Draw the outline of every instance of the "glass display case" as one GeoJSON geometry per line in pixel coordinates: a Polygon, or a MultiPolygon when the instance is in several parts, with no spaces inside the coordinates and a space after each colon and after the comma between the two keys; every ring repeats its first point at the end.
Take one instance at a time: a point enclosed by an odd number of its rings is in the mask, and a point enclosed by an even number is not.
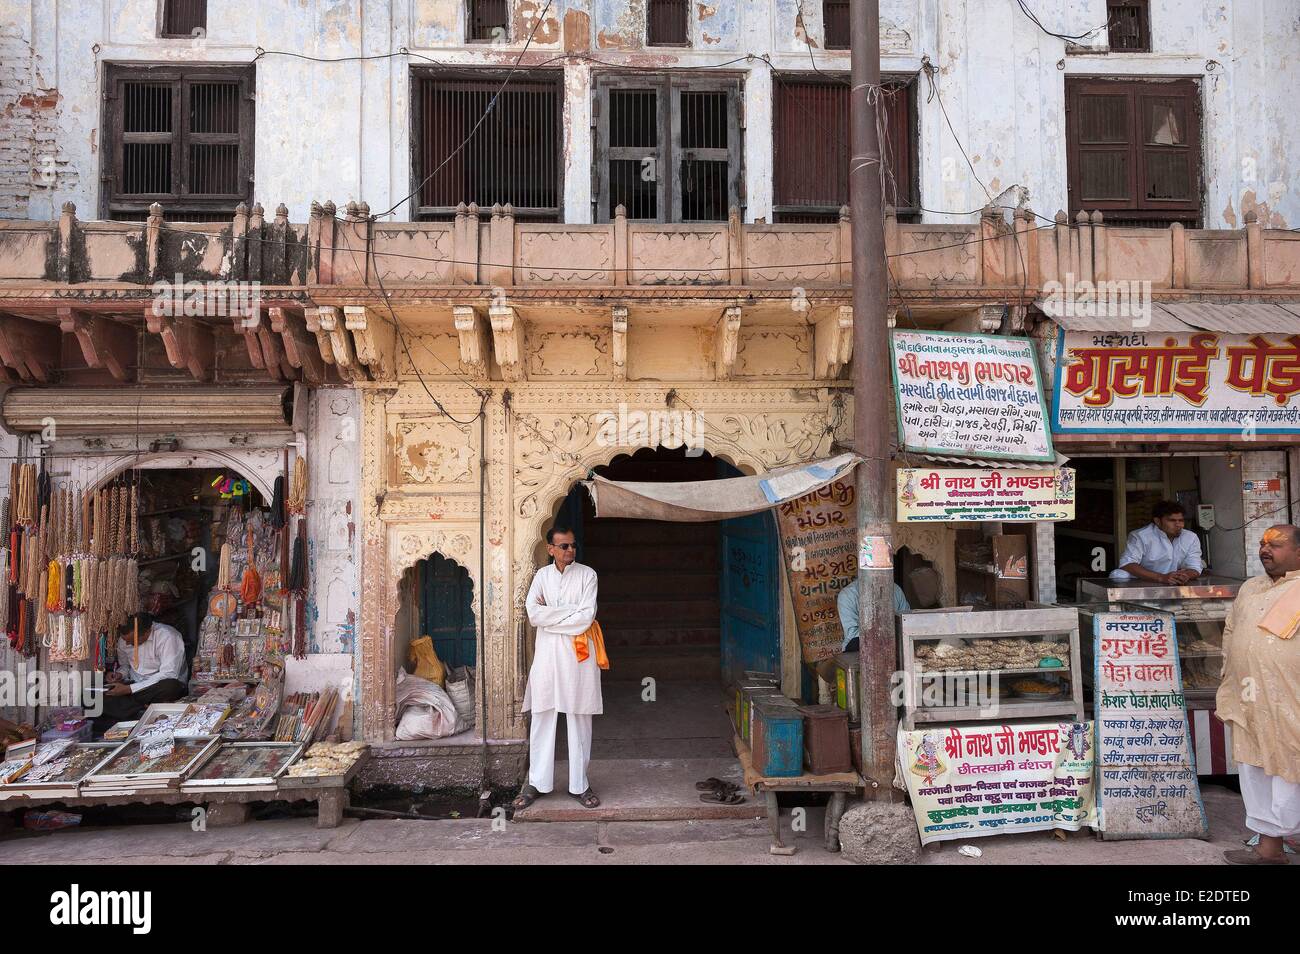
{"type": "Polygon", "coordinates": [[[1169,614],[1174,618],[1184,693],[1189,709],[1213,709],[1215,696],[1221,680],[1223,661],[1223,632],[1228,612],[1243,581],[1230,578],[1206,576],[1183,586],[1170,586],[1142,581],[1118,582],[1105,578],[1080,580],[1078,587],[1080,602],[1080,626],[1084,636],[1084,684],[1091,686],[1092,662],[1092,619],[1096,612],[1141,612],[1145,610],[1169,614]]]}
{"type": "Polygon", "coordinates": [[[911,730],[920,724],[1054,717],[1083,719],[1082,686],[1079,667],[1079,614],[1071,608],[1030,604],[1018,610],[984,610],[967,606],[901,614],[898,619],[904,677],[904,728],[911,730]]]}

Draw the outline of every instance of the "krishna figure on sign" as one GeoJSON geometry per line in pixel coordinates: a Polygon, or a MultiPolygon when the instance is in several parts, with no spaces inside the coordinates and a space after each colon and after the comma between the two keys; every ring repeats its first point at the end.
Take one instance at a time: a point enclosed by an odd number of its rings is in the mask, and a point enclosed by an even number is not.
{"type": "Polygon", "coordinates": [[[917,751],[915,760],[911,768],[912,773],[923,776],[926,784],[933,784],[937,777],[947,770],[938,756],[938,747],[933,734],[927,732],[923,736],[917,751]]]}

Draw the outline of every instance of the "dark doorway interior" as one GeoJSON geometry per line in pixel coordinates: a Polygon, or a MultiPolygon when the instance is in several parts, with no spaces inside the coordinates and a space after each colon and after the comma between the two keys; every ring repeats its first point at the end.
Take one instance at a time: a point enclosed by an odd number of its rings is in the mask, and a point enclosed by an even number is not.
{"type": "MultiPolygon", "coordinates": [[[[780,633],[775,527],[770,514],[725,521],[686,523],[596,517],[590,496],[581,486],[575,486],[556,518],[575,529],[579,560],[595,568],[600,580],[598,618],[605,633],[611,668],[604,678],[605,715],[596,722],[593,758],[709,758],[731,755],[730,725],[724,706],[726,688],[748,668],[780,672],[780,633]]],[[[650,482],[702,481],[741,475],[734,467],[709,455],[687,456],[685,449],[646,448],[595,470],[610,480],[650,482]]]]}

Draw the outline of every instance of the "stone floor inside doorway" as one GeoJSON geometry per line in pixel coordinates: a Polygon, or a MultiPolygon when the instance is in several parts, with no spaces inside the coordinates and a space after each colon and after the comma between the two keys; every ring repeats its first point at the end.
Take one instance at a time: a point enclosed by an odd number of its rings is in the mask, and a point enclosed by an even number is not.
{"type": "Polygon", "coordinates": [[[646,687],[639,680],[606,678],[603,684],[604,714],[594,718],[592,756],[587,778],[603,803],[596,809],[585,809],[567,794],[567,738],[563,723],[557,730],[556,790],[514,816],[516,821],[652,821],[698,819],[750,819],[765,816],[763,806],[749,792],[740,806],[702,803],[694,782],[714,776],[741,784],[742,774],[732,748],[732,730],[721,685],[713,680],[656,680],[652,700],[648,700],[646,687]]]}

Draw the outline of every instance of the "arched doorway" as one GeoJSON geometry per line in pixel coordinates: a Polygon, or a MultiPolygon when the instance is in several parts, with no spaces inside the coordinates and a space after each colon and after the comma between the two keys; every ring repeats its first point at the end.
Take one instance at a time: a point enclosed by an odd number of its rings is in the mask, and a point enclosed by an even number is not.
{"type": "MultiPolygon", "coordinates": [[[[770,513],[719,521],[692,523],[596,517],[588,492],[576,483],[556,513],[556,522],[572,527],[578,542],[578,559],[596,569],[599,579],[598,616],[605,634],[612,667],[605,680],[605,714],[595,734],[592,757],[710,757],[730,754],[730,725],[723,706],[724,690],[750,669],[781,675],[780,577],[775,523],[770,513]],[[654,720],[646,720],[644,702],[655,701],[654,720]]],[[[688,456],[684,447],[670,450],[661,447],[618,456],[594,472],[611,480],[650,482],[698,481],[742,476],[732,464],[707,454],[688,456]]]]}
{"type": "Polygon", "coordinates": [[[412,668],[408,658],[411,641],[422,636],[430,637],[438,657],[449,669],[462,666],[475,667],[477,659],[477,641],[476,620],[473,609],[473,583],[465,567],[435,551],[405,570],[400,583],[400,599],[393,638],[394,674],[399,667],[412,668]]]}

